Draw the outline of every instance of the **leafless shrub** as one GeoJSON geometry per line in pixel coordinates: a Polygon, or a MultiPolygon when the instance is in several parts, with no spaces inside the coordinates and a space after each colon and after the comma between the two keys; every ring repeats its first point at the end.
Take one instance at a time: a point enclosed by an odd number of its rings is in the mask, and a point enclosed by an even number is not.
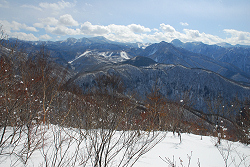
{"type": "MultiPolygon", "coordinates": [[[[173,160],[170,160],[172,159],[166,157],[164,158],[163,158],[159,156],[161,160],[167,164],[169,165],[167,166],[173,167],[177,167],[177,163],[175,159],[174,160],[174,156],[173,155],[173,160]]],[[[192,150],[189,156],[187,153],[187,156],[188,162],[186,166],[189,167],[191,165],[192,155],[192,150]]],[[[179,156],[179,163],[182,167],[186,165],[183,164],[183,161],[179,156]]],[[[198,157],[197,166],[200,167],[200,164],[199,159],[198,157]]]]}

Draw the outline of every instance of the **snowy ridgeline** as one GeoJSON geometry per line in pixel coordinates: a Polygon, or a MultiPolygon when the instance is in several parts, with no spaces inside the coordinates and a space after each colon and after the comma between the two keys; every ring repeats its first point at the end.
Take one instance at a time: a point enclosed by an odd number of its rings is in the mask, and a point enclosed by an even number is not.
{"type": "Polygon", "coordinates": [[[217,145],[217,138],[206,136],[202,136],[190,134],[181,134],[181,143],[179,137],[171,132],[154,132],[154,134],[142,131],[128,131],[124,132],[120,131],[112,131],[91,130],[87,131],[83,129],[81,136],[79,129],[58,127],[50,124],[50,126],[39,126],[33,129],[28,133],[27,129],[23,129],[21,134],[19,130],[15,131],[16,135],[15,139],[12,138],[13,128],[7,128],[5,135],[6,142],[1,147],[0,163],[2,167],[13,166],[90,166],[94,166],[95,158],[90,156],[96,154],[97,150],[106,136],[110,140],[109,147],[105,146],[104,153],[106,148],[110,150],[109,154],[105,154],[110,161],[108,166],[118,166],[121,161],[125,161],[121,166],[130,166],[135,162],[134,167],[150,167],[154,166],[161,167],[168,167],[173,163],[177,166],[194,166],[208,167],[239,166],[250,166],[250,146],[245,145],[238,142],[233,142],[222,140],[220,145],[217,145]],[[127,160],[138,151],[139,155],[133,158],[140,157],[136,163],[133,159],[126,165],[127,160]],[[129,141],[134,134],[133,142],[129,141]],[[30,141],[28,142],[27,136],[29,133],[30,141]],[[141,152],[140,147],[145,146],[141,152]],[[144,145],[147,141],[149,144],[144,145]],[[10,140],[6,138],[10,136],[10,140]],[[8,144],[11,140],[12,144],[8,144]],[[9,155],[10,151],[13,154],[9,155]],[[161,142],[156,144],[159,140],[161,142]],[[110,149],[113,145],[114,147],[110,149]],[[154,147],[150,149],[153,145],[154,147]]]}

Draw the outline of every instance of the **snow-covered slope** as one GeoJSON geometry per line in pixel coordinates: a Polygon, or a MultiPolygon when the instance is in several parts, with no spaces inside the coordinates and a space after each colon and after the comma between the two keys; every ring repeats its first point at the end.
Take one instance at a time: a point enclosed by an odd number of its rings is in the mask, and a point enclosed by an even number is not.
{"type": "MultiPolygon", "coordinates": [[[[167,133],[166,137],[152,149],[142,155],[134,165],[136,167],[173,167],[163,161],[168,159],[178,166],[189,166],[196,167],[194,166],[209,167],[222,167],[226,166],[225,163],[229,166],[245,167],[250,165],[250,146],[245,145],[238,142],[233,142],[222,140],[221,144],[216,146],[217,138],[206,136],[202,136],[190,134],[181,134],[181,142],[179,137],[171,132],[159,132],[162,136],[167,133]],[[189,158],[190,160],[190,166],[189,163],[189,158]]],[[[19,151],[27,149],[26,144],[26,134],[24,133],[20,134],[21,140],[8,146],[8,149],[1,150],[0,163],[1,161],[1,167],[7,167],[11,166],[20,167],[27,166],[25,167],[50,166],[84,166],[84,164],[88,167],[92,167],[93,165],[88,157],[89,150],[87,150],[89,143],[87,138],[79,138],[79,130],[72,128],[63,128],[53,125],[41,126],[34,130],[35,134],[30,134],[32,141],[28,154],[19,155],[19,151]],[[13,154],[10,155],[6,152],[13,150],[14,148],[13,154]],[[86,164],[80,159],[86,159],[88,163],[86,164]]],[[[116,167],[123,158],[130,158],[128,157],[123,157],[122,154],[116,154],[113,158],[113,165],[110,164],[111,167],[116,167]]],[[[115,142],[122,133],[118,131],[112,135],[111,143],[115,142]]],[[[137,149],[137,145],[131,145],[130,148],[132,152],[137,149]]],[[[119,145],[120,144],[116,144],[113,150],[114,152],[119,145]]],[[[6,133],[6,137],[10,129],[11,132],[11,128],[7,128],[6,133]]],[[[93,130],[93,134],[99,130],[93,130]]],[[[147,131],[145,134],[141,131],[141,135],[147,134],[147,131]]],[[[142,142],[145,142],[141,136],[142,142]]]]}
{"type": "Polygon", "coordinates": [[[213,137],[206,136],[202,136],[190,134],[181,134],[182,141],[180,142],[178,135],[174,135],[170,131],[167,136],[161,143],[157,145],[140,159],[134,167],[150,167],[154,166],[161,167],[172,167],[167,163],[162,160],[168,158],[178,166],[182,166],[181,163],[187,167],[189,163],[189,159],[188,156],[191,156],[190,167],[198,167],[198,161],[201,167],[222,167],[226,166],[224,159],[229,154],[227,161],[228,166],[235,167],[235,166],[244,167],[250,165],[250,146],[247,146],[238,142],[232,142],[225,140],[223,140],[221,145],[215,146],[217,139],[213,137]],[[241,161],[241,159],[246,157],[245,161],[241,161]]]}
{"type": "Polygon", "coordinates": [[[109,65],[115,63],[121,62],[127,60],[131,58],[131,56],[124,51],[104,51],[92,50],[88,50],[86,51],[72,60],[68,62],[72,67],[72,68],[78,72],[81,71],[87,71],[85,70],[91,71],[92,69],[95,70],[96,68],[96,67],[109,65]]]}

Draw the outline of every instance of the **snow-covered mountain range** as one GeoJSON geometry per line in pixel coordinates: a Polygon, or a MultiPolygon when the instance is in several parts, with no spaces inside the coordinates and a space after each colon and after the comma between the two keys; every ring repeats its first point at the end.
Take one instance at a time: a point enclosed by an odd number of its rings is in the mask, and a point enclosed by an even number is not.
{"type": "MultiPolygon", "coordinates": [[[[125,86],[126,92],[131,92],[135,91],[143,97],[152,90],[152,87],[157,86],[162,94],[172,99],[181,98],[188,92],[189,98],[196,101],[195,105],[197,109],[202,109],[205,105],[204,100],[214,98],[219,96],[225,99],[232,99],[237,96],[242,100],[250,95],[250,66],[250,48],[245,46],[235,46],[222,44],[216,45],[208,45],[201,43],[183,43],[178,40],[173,40],[171,43],[163,42],[153,44],[131,43],[121,43],[108,40],[103,37],[96,37],[92,38],[80,38],[82,39],[68,38],[67,40],[54,42],[50,41],[44,42],[40,41],[36,42],[18,41],[21,45],[26,47],[27,51],[32,52],[39,49],[43,46],[49,51],[51,56],[55,62],[74,71],[75,75],[66,84],[76,83],[83,89],[87,89],[86,84],[89,87],[93,86],[95,78],[99,75],[107,75],[114,74],[122,78],[125,86]]],[[[10,39],[10,42],[14,42],[14,39],[10,39]]]]}
{"type": "Polygon", "coordinates": [[[236,45],[232,45],[224,43],[223,43],[216,45],[208,45],[200,42],[196,42],[182,43],[181,41],[177,40],[173,40],[171,43],[177,47],[179,47],[195,53],[199,53],[200,54],[205,55],[217,61],[228,63],[237,67],[243,71],[249,74],[250,72],[250,47],[246,46],[236,45]]]}

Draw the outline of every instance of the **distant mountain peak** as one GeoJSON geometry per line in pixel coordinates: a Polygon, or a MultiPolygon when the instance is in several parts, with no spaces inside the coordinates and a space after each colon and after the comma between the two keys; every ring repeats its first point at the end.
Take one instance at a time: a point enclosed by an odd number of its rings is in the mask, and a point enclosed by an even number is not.
{"type": "Polygon", "coordinates": [[[177,45],[181,45],[182,43],[179,39],[175,39],[171,41],[172,44],[177,45]]]}
{"type": "Polygon", "coordinates": [[[218,46],[225,47],[233,47],[231,44],[224,42],[220,43],[217,43],[218,46]]]}
{"type": "Polygon", "coordinates": [[[98,36],[94,37],[88,38],[90,41],[100,43],[112,43],[112,41],[111,41],[106,38],[102,36],[98,36]]]}
{"type": "Polygon", "coordinates": [[[65,40],[61,42],[73,42],[74,43],[78,40],[76,38],[70,37],[65,40]]]}
{"type": "Polygon", "coordinates": [[[159,48],[157,50],[161,49],[160,50],[164,49],[162,50],[168,49],[172,49],[176,47],[172,44],[164,41],[161,41],[163,42],[152,44],[154,45],[151,45],[147,48],[159,48]]]}
{"type": "Polygon", "coordinates": [[[165,41],[162,41],[158,44],[162,45],[169,44],[169,43],[165,41]]]}

